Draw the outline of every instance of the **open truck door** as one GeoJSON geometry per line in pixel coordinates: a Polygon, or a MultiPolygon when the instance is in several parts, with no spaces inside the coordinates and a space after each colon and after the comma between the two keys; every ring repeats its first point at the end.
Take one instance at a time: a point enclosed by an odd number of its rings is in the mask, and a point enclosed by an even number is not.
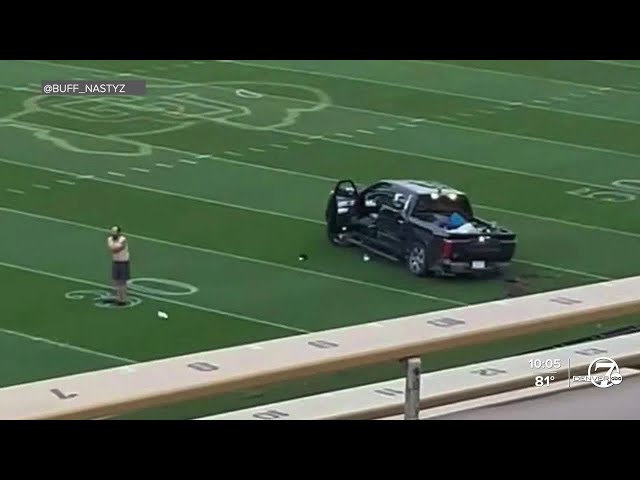
{"type": "Polygon", "coordinates": [[[350,180],[340,180],[331,192],[327,204],[325,216],[327,227],[327,232],[330,240],[334,245],[344,246],[348,244],[342,237],[350,230],[353,216],[357,207],[358,190],[354,182],[350,180]]]}

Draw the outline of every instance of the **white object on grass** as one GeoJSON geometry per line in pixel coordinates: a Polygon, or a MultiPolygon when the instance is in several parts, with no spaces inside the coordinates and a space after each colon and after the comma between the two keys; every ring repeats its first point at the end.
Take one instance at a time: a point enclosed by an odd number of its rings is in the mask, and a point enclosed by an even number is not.
{"type": "Polygon", "coordinates": [[[366,262],[368,262],[370,259],[369,255],[365,254],[363,256],[363,260],[366,262]]]}
{"type": "Polygon", "coordinates": [[[164,319],[168,319],[168,314],[164,312],[160,311],[158,311],[157,314],[158,318],[164,319]]]}

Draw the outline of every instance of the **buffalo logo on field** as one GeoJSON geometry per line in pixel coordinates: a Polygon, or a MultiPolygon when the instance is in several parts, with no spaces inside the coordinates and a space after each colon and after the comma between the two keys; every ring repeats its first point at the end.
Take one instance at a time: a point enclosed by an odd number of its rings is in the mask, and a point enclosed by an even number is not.
{"type": "Polygon", "coordinates": [[[25,101],[22,112],[11,115],[11,119],[46,126],[69,128],[69,120],[75,120],[72,128],[76,128],[79,120],[87,132],[128,137],[179,130],[196,124],[209,123],[250,130],[269,130],[293,126],[302,114],[319,111],[330,105],[330,98],[321,90],[311,87],[280,83],[227,81],[202,84],[148,84],[146,96],[103,96],[99,97],[67,96],[36,96],[25,101]]]}

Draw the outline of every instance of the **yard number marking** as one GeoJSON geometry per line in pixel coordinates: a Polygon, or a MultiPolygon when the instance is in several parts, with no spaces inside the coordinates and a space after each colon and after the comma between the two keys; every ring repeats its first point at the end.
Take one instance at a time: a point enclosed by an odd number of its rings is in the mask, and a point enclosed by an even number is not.
{"type": "Polygon", "coordinates": [[[585,187],[579,189],[568,191],[565,193],[585,199],[589,199],[612,203],[623,203],[633,201],[636,199],[636,195],[625,192],[620,192],[609,190],[597,190],[585,187]]]}
{"type": "MultiPolygon", "coordinates": [[[[190,284],[169,279],[147,278],[137,278],[129,280],[128,285],[135,292],[142,294],[164,296],[164,297],[179,296],[187,296],[197,293],[200,289],[190,284]],[[154,287],[148,284],[155,285],[154,287]]],[[[92,301],[97,308],[112,308],[119,309],[136,307],[142,303],[142,299],[134,295],[128,297],[128,301],[126,305],[121,306],[116,304],[114,294],[108,290],[78,290],[65,293],[65,298],[72,300],[83,300],[88,299],[92,301]]]]}
{"type": "Polygon", "coordinates": [[[621,179],[611,182],[611,189],[605,188],[601,189],[585,187],[573,190],[566,191],[567,194],[585,199],[611,203],[625,203],[635,201],[640,193],[640,180],[636,179],[621,179]]]}
{"type": "Polygon", "coordinates": [[[115,303],[115,296],[110,291],[104,290],[78,290],[76,291],[72,291],[65,294],[65,298],[72,300],[83,300],[88,298],[94,302],[94,306],[101,308],[117,308],[119,309],[135,307],[142,303],[141,299],[134,296],[130,296],[126,305],[118,306],[115,303]]]}
{"type": "Polygon", "coordinates": [[[198,292],[198,288],[190,284],[173,280],[153,278],[148,277],[146,278],[138,278],[129,280],[128,285],[132,290],[147,294],[167,296],[185,296],[192,295],[198,292]],[[143,283],[161,285],[171,287],[175,290],[170,290],[163,288],[156,288],[144,285],[140,285],[143,283]]]}

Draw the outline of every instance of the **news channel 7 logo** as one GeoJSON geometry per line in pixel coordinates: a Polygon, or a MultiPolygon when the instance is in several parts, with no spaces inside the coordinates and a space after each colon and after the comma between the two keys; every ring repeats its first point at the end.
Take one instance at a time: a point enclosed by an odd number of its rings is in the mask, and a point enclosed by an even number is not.
{"type": "Polygon", "coordinates": [[[606,357],[599,357],[590,363],[586,376],[574,376],[572,380],[579,382],[590,382],[595,386],[599,388],[609,388],[615,385],[619,385],[622,381],[622,376],[618,365],[613,359],[606,357]]]}

